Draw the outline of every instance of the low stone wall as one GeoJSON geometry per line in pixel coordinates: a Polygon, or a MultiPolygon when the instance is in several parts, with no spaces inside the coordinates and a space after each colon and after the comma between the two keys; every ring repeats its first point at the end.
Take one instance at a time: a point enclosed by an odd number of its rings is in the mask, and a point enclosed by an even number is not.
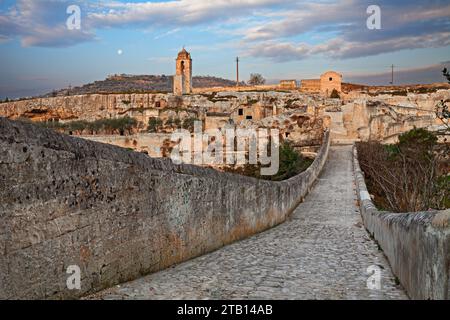
{"type": "Polygon", "coordinates": [[[327,158],[330,141],[328,132],[313,164],[304,172],[284,182],[270,182],[189,165],[175,165],[168,159],[156,159],[118,147],[59,134],[28,123],[16,122],[0,117],[0,299],[18,298],[22,299],[43,298],[76,298],[141,276],[206,253],[274,226],[284,221],[305,196],[318,176],[327,158]],[[81,290],[67,290],[67,267],[77,264],[81,270],[81,290]]]}
{"type": "Polygon", "coordinates": [[[392,213],[378,211],[372,202],[364,181],[364,175],[358,163],[356,147],[354,147],[354,167],[358,198],[365,227],[378,243],[388,260],[394,273],[412,299],[450,299],[450,210],[409,213],[392,213]]]}
{"type": "MultiPolygon", "coordinates": [[[[196,94],[215,92],[225,92],[229,91],[233,92],[250,91],[268,91],[285,90],[289,90],[291,89],[282,88],[279,84],[276,84],[272,85],[262,85],[246,86],[242,86],[236,87],[238,86],[222,87],[211,87],[197,88],[193,88],[192,91],[195,95],[196,94]]],[[[296,90],[296,88],[295,88],[291,90],[296,90]]]]}

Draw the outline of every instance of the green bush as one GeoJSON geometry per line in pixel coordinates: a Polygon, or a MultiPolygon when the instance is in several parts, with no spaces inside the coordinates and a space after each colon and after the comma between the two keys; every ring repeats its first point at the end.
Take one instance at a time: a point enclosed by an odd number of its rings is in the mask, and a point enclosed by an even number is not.
{"type": "Polygon", "coordinates": [[[277,174],[273,176],[268,176],[268,179],[275,181],[279,181],[283,180],[288,179],[302,172],[308,168],[312,162],[312,160],[302,157],[300,153],[295,150],[290,143],[286,142],[280,145],[279,154],[279,169],[277,174]]]}
{"type": "Polygon", "coordinates": [[[260,176],[261,169],[261,165],[247,164],[242,167],[238,168],[226,168],[225,171],[266,180],[276,181],[280,181],[288,179],[294,176],[299,174],[307,169],[311,164],[313,160],[302,157],[300,153],[295,150],[290,143],[285,141],[280,145],[279,150],[279,170],[275,175],[271,176],[260,176]]]}
{"type": "Polygon", "coordinates": [[[168,126],[172,126],[174,123],[174,119],[171,117],[170,117],[166,120],[165,125],[168,126]]]}
{"type": "Polygon", "coordinates": [[[182,122],[181,121],[179,118],[175,118],[173,121],[174,125],[178,128],[180,127],[182,122]]]}
{"type": "Polygon", "coordinates": [[[194,117],[190,117],[185,119],[184,120],[182,124],[182,128],[187,130],[191,132],[195,131],[194,130],[194,125],[196,121],[200,121],[196,118],[194,117]]]}
{"type": "Polygon", "coordinates": [[[151,132],[155,132],[159,131],[162,127],[163,123],[161,119],[154,117],[153,117],[149,119],[148,126],[148,131],[151,132]]]}
{"type": "Polygon", "coordinates": [[[332,94],[331,92],[330,98],[336,99],[340,99],[340,96],[337,90],[335,89],[333,89],[332,94]]]}

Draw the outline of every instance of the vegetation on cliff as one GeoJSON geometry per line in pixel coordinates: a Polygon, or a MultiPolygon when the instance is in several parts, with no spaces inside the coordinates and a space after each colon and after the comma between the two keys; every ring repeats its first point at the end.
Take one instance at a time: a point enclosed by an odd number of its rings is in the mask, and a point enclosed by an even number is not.
{"type": "Polygon", "coordinates": [[[241,167],[229,167],[225,168],[225,171],[271,181],[280,181],[288,179],[306,170],[311,164],[313,160],[305,158],[298,152],[293,147],[289,142],[285,141],[279,146],[279,170],[275,175],[269,176],[264,176],[260,174],[261,170],[261,164],[247,164],[241,167]]]}
{"type": "MultiPolygon", "coordinates": [[[[442,100],[436,105],[436,117],[441,120],[442,123],[445,127],[443,134],[447,134],[450,130],[450,111],[448,105],[450,102],[449,100],[446,101],[442,100]]],[[[446,78],[449,84],[450,84],[450,73],[445,67],[442,72],[444,77],[446,78]]]]}
{"type": "Polygon", "coordinates": [[[133,128],[137,126],[137,122],[134,118],[126,117],[121,118],[107,119],[102,119],[94,121],[87,121],[79,120],[62,123],[57,121],[39,122],[37,124],[43,127],[49,128],[61,132],[69,134],[97,134],[100,132],[110,134],[120,134],[122,135],[131,133],[133,128]]]}
{"type": "Polygon", "coordinates": [[[182,128],[192,132],[194,131],[194,123],[200,120],[194,117],[189,117],[182,120],[178,117],[170,117],[164,121],[157,117],[151,117],[148,122],[148,132],[153,133],[159,133],[166,132],[165,130],[169,129],[169,132],[175,129],[182,128]]]}

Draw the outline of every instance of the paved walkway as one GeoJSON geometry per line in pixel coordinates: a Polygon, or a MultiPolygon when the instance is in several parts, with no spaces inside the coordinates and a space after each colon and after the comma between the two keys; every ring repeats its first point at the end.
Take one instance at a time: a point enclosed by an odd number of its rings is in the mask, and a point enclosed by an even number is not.
{"type": "Polygon", "coordinates": [[[350,146],[331,147],[329,159],[320,178],[304,201],[294,212],[288,221],[272,229],[242,241],[230,245],[211,253],[159,272],[101,292],[94,298],[113,299],[284,299],[403,299],[407,298],[403,290],[397,285],[384,256],[362,226],[362,222],[356,203],[350,146]],[[378,265],[381,271],[381,290],[367,289],[367,268],[372,265],[378,265]]]}

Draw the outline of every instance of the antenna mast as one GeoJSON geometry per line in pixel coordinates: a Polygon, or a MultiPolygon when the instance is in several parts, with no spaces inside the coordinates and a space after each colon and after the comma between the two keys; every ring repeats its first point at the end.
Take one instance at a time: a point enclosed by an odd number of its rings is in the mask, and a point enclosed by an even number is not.
{"type": "Polygon", "coordinates": [[[391,68],[391,80],[390,84],[393,85],[394,83],[394,67],[395,67],[392,63],[391,68]]]}
{"type": "Polygon", "coordinates": [[[236,86],[239,86],[239,57],[236,57],[236,77],[237,75],[236,82],[236,86]]]}

